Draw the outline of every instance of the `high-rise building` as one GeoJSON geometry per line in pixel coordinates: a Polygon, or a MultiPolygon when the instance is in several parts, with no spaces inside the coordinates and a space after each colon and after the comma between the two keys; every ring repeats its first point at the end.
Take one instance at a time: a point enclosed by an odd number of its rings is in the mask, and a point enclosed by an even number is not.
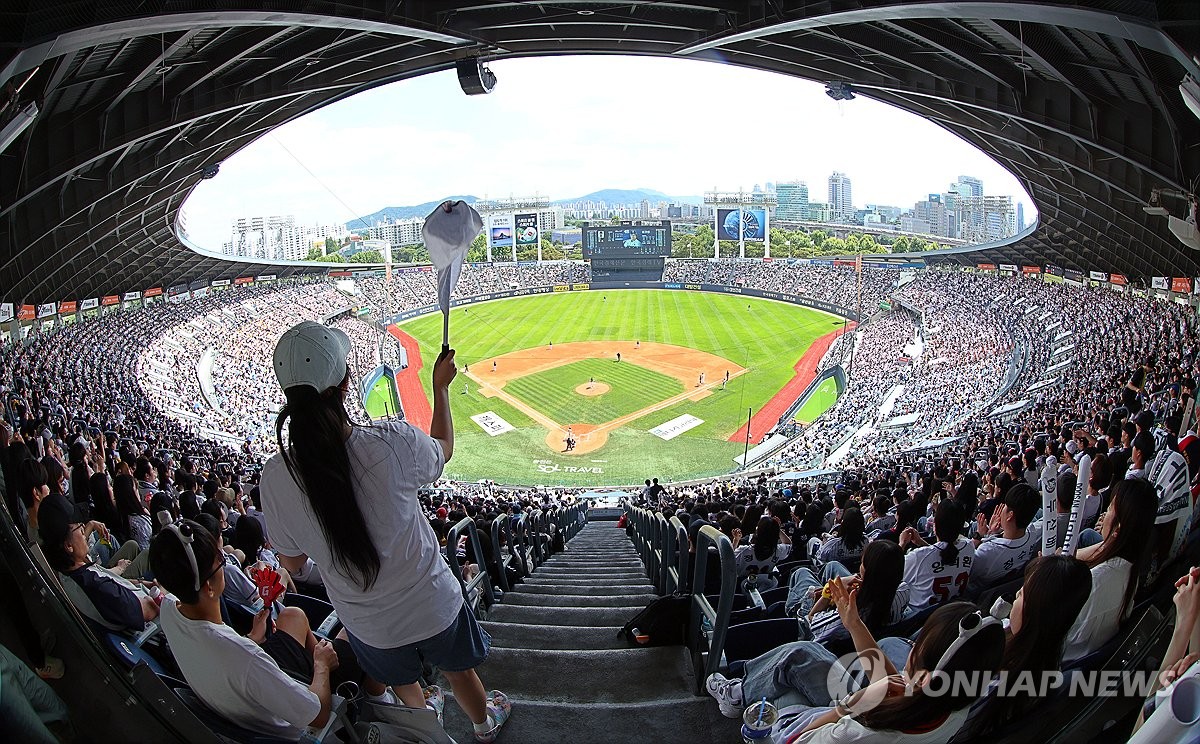
{"type": "Polygon", "coordinates": [[[984,195],[982,180],[972,176],[960,175],[956,185],[952,185],[951,189],[963,196],[969,196],[980,197],[984,195]]]}
{"type": "Polygon", "coordinates": [[[851,179],[843,173],[834,171],[828,180],[829,203],[833,221],[846,221],[854,216],[854,211],[851,187],[851,179]]]}
{"type": "Polygon", "coordinates": [[[823,222],[827,223],[833,221],[832,210],[830,204],[819,202],[809,202],[809,210],[810,220],[816,222],[823,222]]]}
{"type": "Polygon", "coordinates": [[[978,196],[960,197],[959,202],[960,237],[972,243],[980,243],[998,240],[1012,236],[1016,231],[1016,211],[1011,195],[993,195],[991,196],[978,196]]]}
{"type": "Polygon", "coordinates": [[[809,198],[809,190],[805,181],[780,181],[775,187],[778,203],[774,215],[776,220],[793,221],[806,221],[810,219],[809,198]]]}
{"type": "Polygon", "coordinates": [[[1024,209],[1024,202],[1016,202],[1016,226],[1018,232],[1024,230],[1025,226],[1024,209]]]}
{"type": "Polygon", "coordinates": [[[942,194],[929,194],[927,199],[914,205],[912,212],[901,217],[901,231],[917,234],[924,234],[942,237],[947,237],[948,214],[947,207],[942,194]]]}

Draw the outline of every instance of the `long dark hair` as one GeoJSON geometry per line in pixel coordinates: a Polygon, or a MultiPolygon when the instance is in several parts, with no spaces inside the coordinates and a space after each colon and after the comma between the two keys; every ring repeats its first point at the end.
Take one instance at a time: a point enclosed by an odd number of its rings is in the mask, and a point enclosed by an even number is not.
{"type": "Polygon", "coordinates": [[[319,392],[309,385],[296,385],[285,390],[286,403],[276,419],[276,433],[278,449],[290,474],[305,495],[330,549],[334,564],[359,584],[365,592],[377,579],[381,566],[380,554],[370,538],[365,519],[355,497],[350,460],[345,441],[345,428],[352,425],[344,406],[342,385],[319,392]],[[285,448],[283,434],[286,424],[289,442],[285,448]]]}
{"type": "MultiPolygon", "coordinates": [[[[1092,591],[1091,573],[1086,564],[1077,558],[1061,555],[1038,556],[1026,566],[1022,590],[1022,621],[1019,631],[1010,637],[1006,646],[1001,668],[1012,679],[1023,672],[1037,673],[1059,670],[1067,636],[1092,591]]],[[[973,740],[1003,725],[1027,708],[1036,699],[1018,684],[1012,694],[992,697],[967,730],[973,740]]]]}
{"type": "MultiPolygon", "coordinates": [[[[887,697],[871,709],[860,714],[857,719],[863,726],[874,731],[906,731],[932,724],[943,719],[950,713],[968,706],[977,699],[971,685],[950,684],[948,689],[937,695],[927,695],[922,687],[912,693],[887,697]]],[[[925,623],[909,657],[913,671],[932,671],[959,634],[959,622],[966,615],[978,609],[970,602],[951,602],[934,611],[925,623]]],[[[953,680],[956,673],[988,673],[994,675],[999,670],[1004,650],[1004,630],[997,624],[980,630],[960,647],[941,669],[953,680]]]]}
{"type": "Polygon", "coordinates": [[[885,540],[876,540],[868,543],[862,555],[861,564],[862,582],[857,595],[859,609],[867,613],[864,622],[874,634],[889,624],[891,617],[891,611],[897,590],[903,578],[904,564],[904,553],[897,543],[885,540]]]}
{"type": "Polygon", "coordinates": [[[192,538],[191,546],[196,562],[196,570],[201,573],[198,578],[194,573],[184,545],[177,536],[164,531],[155,536],[149,546],[149,559],[150,567],[159,583],[185,604],[196,604],[199,600],[199,593],[194,586],[196,580],[211,572],[220,551],[216,539],[209,530],[196,521],[186,520],[180,528],[192,538]]]}
{"type": "Polygon", "coordinates": [[[1112,558],[1123,558],[1133,565],[1125,590],[1120,617],[1124,618],[1133,601],[1140,578],[1148,567],[1158,500],[1154,486],[1142,479],[1121,480],[1113,490],[1113,502],[1110,507],[1115,523],[1107,526],[1109,531],[1107,538],[1087,562],[1089,567],[1094,567],[1112,558]]]}
{"type": "Polygon", "coordinates": [[[741,519],[741,524],[740,528],[745,536],[751,534],[757,529],[760,519],[763,515],[765,511],[765,505],[756,503],[748,505],[741,519]]]}
{"type": "Polygon", "coordinates": [[[771,517],[763,517],[758,521],[753,540],[753,549],[756,560],[763,561],[773,557],[779,543],[780,529],[778,524],[771,517]]]}
{"type": "Polygon", "coordinates": [[[965,514],[961,505],[953,499],[947,499],[939,502],[935,515],[935,536],[939,542],[945,542],[946,546],[940,550],[940,557],[943,565],[954,563],[958,560],[959,549],[955,543],[962,533],[965,519],[965,514]]]}
{"type": "Polygon", "coordinates": [[[142,502],[135,482],[130,475],[118,475],[114,480],[114,494],[118,519],[120,526],[119,534],[125,536],[127,540],[131,535],[129,520],[130,516],[145,514],[146,510],[142,502]]]}
{"type": "Polygon", "coordinates": [[[245,519],[239,518],[234,527],[231,547],[242,551],[244,556],[242,563],[243,568],[257,560],[258,553],[265,544],[265,539],[262,527],[257,518],[249,517],[245,519]]]}
{"type": "Polygon", "coordinates": [[[848,548],[862,548],[866,542],[865,531],[865,520],[859,508],[855,507],[849,507],[843,512],[840,524],[839,535],[844,546],[848,548]]]}
{"type": "Polygon", "coordinates": [[[969,471],[963,474],[961,482],[956,492],[955,499],[962,507],[965,515],[974,513],[978,505],[979,497],[979,482],[978,477],[974,471],[969,471]]]}

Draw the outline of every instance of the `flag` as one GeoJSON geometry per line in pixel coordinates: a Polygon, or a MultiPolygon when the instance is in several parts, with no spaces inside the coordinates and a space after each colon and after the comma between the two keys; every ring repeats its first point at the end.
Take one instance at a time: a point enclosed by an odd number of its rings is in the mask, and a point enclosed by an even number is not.
{"type": "MultiPolygon", "coordinates": [[[[479,214],[469,205],[461,201],[440,203],[427,217],[422,228],[423,239],[438,277],[437,286],[439,307],[445,315],[449,314],[451,295],[459,279],[469,246],[482,229],[483,223],[479,214]]],[[[444,326],[444,343],[449,340],[444,326]]]]}

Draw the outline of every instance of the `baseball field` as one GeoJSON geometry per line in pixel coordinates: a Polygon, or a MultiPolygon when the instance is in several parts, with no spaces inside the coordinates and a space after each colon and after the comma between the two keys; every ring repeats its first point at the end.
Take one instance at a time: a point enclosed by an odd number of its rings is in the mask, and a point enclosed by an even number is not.
{"type": "MultiPolygon", "coordinates": [[[[594,291],[547,294],[471,305],[451,311],[451,341],[460,371],[450,393],[456,436],[455,453],[444,474],[459,480],[492,479],[500,483],[572,485],[632,484],[653,476],[675,480],[729,473],[743,449],[748,409],[757,414],[749,429],[755,442],[806,385],[834,334],[842,330],[842,319],[788,303],[727,295],[665,290],[594,291]]],[[[398,375],[400,394],[410,420],[427,429],[428,413],[414,397],[431,393],[430,371],[441,345],[442,317],[435,313],[391,328],[409,351],[410,368],[398,375]]]]}

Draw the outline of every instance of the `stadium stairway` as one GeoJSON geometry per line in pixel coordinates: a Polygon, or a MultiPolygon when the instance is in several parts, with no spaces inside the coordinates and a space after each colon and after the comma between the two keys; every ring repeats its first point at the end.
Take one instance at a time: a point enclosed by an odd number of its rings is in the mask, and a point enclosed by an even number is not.
{"type": "MultiPolygon", "coordinates": [[[[566,551],[555,555],[493,607],[483,625],[492,637],[492,652],[479,672],[487,688],[504,690],[513,702],[513,715],[499,738],[500,744],[562,744],[567,742],[727,744],[738,739],[738,722],[721,717],[712,698],[692,695],[691,659],[685,647],[631,648],[617,634],[622,625],[657,596],[628,536],[612,522],[591,522],[567,544],[566,551]]],[[[472,741],[470,722],[455,703],[447,701],[445,729],[461,744],[472,741]]]]}

